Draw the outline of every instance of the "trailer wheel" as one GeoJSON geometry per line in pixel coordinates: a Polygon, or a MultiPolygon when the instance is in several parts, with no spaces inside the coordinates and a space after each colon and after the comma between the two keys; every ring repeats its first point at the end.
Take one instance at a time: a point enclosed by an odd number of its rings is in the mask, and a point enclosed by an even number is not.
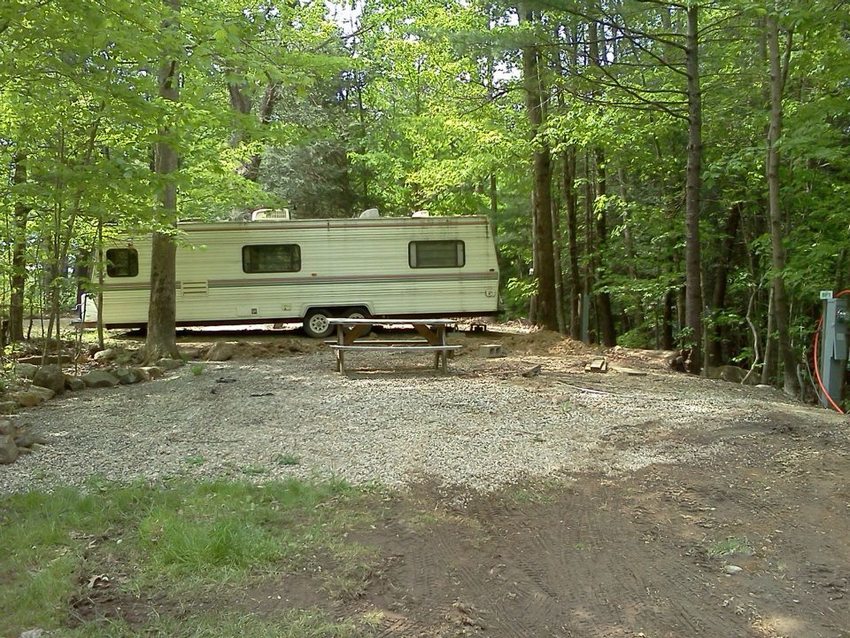
{"type": "Polygon", "coordinates": [[[365,308],[357,307],[353,307],[355,308],[350,308],[345,311],[345,317],[349,319],[366,319],[371,318],[370,314],[365,308]]]}
{"type": "Polygon", "coordinates": [[[333,331],[333,326],[330,325],[328,320],[331,318],[331,313],[324,309],[311,309],[305,316],[303,322],[303,328],[307,335],[313,338],[327,338],[333,331]]]}

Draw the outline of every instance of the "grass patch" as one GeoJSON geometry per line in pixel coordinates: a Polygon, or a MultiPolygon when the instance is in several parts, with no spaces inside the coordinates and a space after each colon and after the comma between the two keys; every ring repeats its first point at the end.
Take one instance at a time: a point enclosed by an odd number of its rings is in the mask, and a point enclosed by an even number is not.
{"type": "Polygon", "coordinates": [[[300,464],[300,458],[296,455],[289,453],[284,453],[276,456],[275,460],[278,465],[285,466],[292,466],[300,464]]]}
{"type": "Polygon", "coordinates": [[[753,556],[754,550],[746,538],[730,537],[712,544],[708,549],[707,553],[710,558],[719,558],[736,555],[737,556],[753,556]]]}
{"type": "MultiPolygon", "coordinates": [[[[67,488],[48,493],[33,492],[0,498],[0,607],[3,611],[3,628],[13,636],[33,627],[69,632],[56,635],[137,636],[120,623],[68,629],[68,602],[76,596],[88,597],[87,581],[94,575],[106,573],[115,591],[133,592],[150,591],[191,603],[193,594],[223,592],[269,574],[308,569],[318,555],[325,561],[320,580],[329,596],[350,597],[365,586],[378,556],[344,537],[351,527],[367,525],[378,516],[380,497],[338,481],[308,482],[291,479],[258,486],[242,481],[190,482],[181,480],[155,486],[150,484],[116,485],[93,479],[85,491],[67,488]]],[[[351,624],[331,622],[312,612],[304,616],[280,618],[217,617],[181,625],[181,631],[170,631],[166,614],[151,631],[153,635],[208,636],[353,636],[351,624]]]]}
{"type": "Polygon", "coordinates": [[[359,638],[372,635],[370,622],[365,619],[360,624],[350,620],[335,620],[319,609],[308,609],[285,612],[264,617],[243,613],[226,613],[192,615],[178,620],[162,616],[139,627],[133,627],[123,622],[107,621],[94,622],[53,635],[69,638],[127,638],[147,636],[167,636],[171,638],[241,638],[248,636],[255,638],[359,638]]]}

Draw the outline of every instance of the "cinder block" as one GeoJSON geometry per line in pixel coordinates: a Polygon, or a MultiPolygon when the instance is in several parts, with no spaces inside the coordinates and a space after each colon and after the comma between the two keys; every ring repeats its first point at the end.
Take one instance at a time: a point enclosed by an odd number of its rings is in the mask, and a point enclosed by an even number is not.
{"type": "Polygon", "coordinates": [[[484,344],[479,347],[479,351],[481,355],[490,358],[497,358],[506,356],[503,348],[501,344],[484,344]]]}

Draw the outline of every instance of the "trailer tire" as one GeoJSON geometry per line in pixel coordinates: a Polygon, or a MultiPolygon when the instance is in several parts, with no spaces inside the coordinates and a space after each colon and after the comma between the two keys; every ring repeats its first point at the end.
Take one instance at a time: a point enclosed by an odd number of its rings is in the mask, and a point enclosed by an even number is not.
{"type": "Polygon", "coordinates": [[[322,309],[311,309],[306,314],[303,320],[303,327],[306,334],[312,338],[325,338],[331,335],[333,331],[333,327],[328,322],[332,315],[328,310],[322,309]]]}
{"type": "Polygon", "coordinates": [[[360,307],[354,307],[346,309],[344,316],[349,319],[367,319],[371,318],[371,314],[364,308],[360,307]]]}

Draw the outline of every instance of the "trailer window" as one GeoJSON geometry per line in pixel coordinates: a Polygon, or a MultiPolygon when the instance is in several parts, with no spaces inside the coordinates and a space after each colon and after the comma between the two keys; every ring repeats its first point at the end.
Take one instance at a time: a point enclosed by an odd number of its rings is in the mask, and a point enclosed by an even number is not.
{"type": "Polygon", "coordinates": [[[112,278],[127,277],[133,277],[137,276],[139,271],[138,260],[138,254],[136,250],[131,248],[123,248],[117,249],[113,248],[106,251],[107,271],[107,275],[112,278]]]}
{"type": "Polygon", "coordinates": [[[255,245],[243,246],[242,252],[243,272],[248,273],[293,272],[301,271],[301,264],[300,247],[294,243],[286,245],[255,245]]]}
{"type": "Polygon", "coordinates": [[[411,268],[440,268],[461,267],[465,265],[465,247],[463,241],[451,240],[440,240],[438,241],[414,241],[409,244],[409,264],[411,268]]]}

